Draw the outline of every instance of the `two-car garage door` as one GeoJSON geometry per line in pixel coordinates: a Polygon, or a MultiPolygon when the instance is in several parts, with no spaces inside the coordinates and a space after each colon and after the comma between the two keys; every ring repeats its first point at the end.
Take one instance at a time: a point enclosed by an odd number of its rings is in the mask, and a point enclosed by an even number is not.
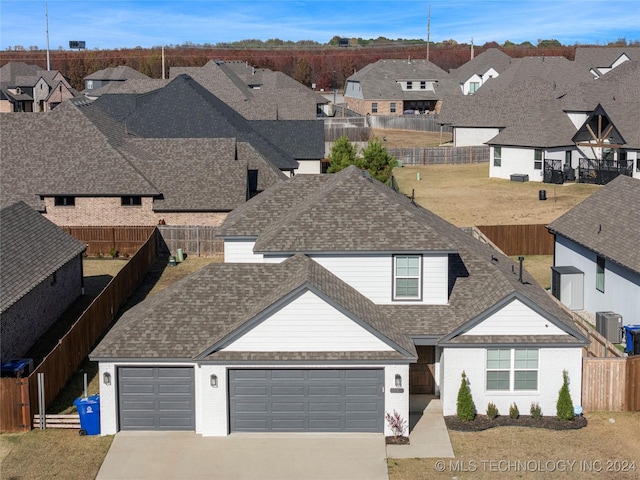
{"type": "MultiPolygon", "coordinates": [[[[231,432],[382,432],[384,419],[384,375],[382,369],[229,369],[228,374],[229,423],[231,432]]],[[[194,371],[192,367],[150,367],[119,367],[118,372],[118,406],[119,426],[121,430],[195,430],[195,392],[194,371]]]]}
{"type": "Polygon", "coordinates": [[[229,371],[230,432],[382,432],[384,417],[383,369],[237,369],[229,371]]]}

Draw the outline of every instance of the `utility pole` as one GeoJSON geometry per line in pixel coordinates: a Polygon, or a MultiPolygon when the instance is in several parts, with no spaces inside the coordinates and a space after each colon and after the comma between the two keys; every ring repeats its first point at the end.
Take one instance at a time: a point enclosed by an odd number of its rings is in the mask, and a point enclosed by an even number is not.
{"type": "Polygon", "coordinates": [[[474,47],[473,38],[471,38],[471,60],[475,59],[474,58],[474,47]]]}
{"type": "Polygon", "coordinates": [[[165,75],[165,60],[164,45],[162,45],[162,78],[163,80],[166,78],[165,75]]]}
{"type": "Polygon", "coordinates": [[[46,28],[46,45],[47,67],[47,71],[50,71],[50,58],[49,43],[49,39],[48,18],[48,4],[45,4],[45,8],[46,28]]]}
{"type": "Polygon", "coordinates": [[[427,61],[429,61],[429,57],[430,39],[430,4],[428,7],[428,16],[427,35],[427,61]]]}

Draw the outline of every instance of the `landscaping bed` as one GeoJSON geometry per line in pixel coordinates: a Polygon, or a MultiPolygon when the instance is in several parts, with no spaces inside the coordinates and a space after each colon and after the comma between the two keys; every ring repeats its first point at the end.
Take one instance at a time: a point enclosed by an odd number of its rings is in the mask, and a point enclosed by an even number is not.
{"type": "Polygon", "coordinates": [[[471,432],[481,431],[497,427],[511,426],[524,427],[543,428],[553,430],[573,430],[582,428],[587,426],[587,421],[586,417],[582,416],[577,417],[572,421],[561,420],[556,417],[550,416],[545,416],[538,418],[531,416],[520,416],[514,419],[509,416],[499,416],[493,419],[485,415],[477,415],[474,420],[465,422],[454,415],[444,417],[447,428],[454,431],[471,432]]]}

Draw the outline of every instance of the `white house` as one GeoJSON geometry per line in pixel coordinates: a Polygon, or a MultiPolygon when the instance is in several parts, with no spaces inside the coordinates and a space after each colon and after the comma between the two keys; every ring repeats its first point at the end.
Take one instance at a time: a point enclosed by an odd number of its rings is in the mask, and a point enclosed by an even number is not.
{"type": "Polygon", "coordinates": [[[466,372],[479,413],[492,401],[505,413],[514,401],[524,410],[537,401],[545,415],[553,415],[564,369],[570,374],[572,398],[581,398],[582,348],[587,342],[564,309],[512,261],[353,167],[332,175],[299,175],[258,195],[229,215],[218,232],[225,242],[225,264],[212,264],[126,312],[89,357],[100,364],[101,392],[101,430],[104,435],[127,429],[185,429],[212,436],[246,432],[373,432],[391,434],[383,415],[395,410],[408,419],[410,394],[440,395],[445,415],[454,415],[462,371],[466,372]]]}
{"type": "MultiPolygon", "coordinates": [[[[601,310],[621,314],[625,325],[640,324],[640,226],[640,180],[621,175],[550,224],[548,228],[555,237],[554,267],[573,267],[573,272],[581,273],[577,280],[582,288],[577,294],[583,297],[583,309],[594,315],[601,310]]],[[[563,281],[561,269],[559,274],[552,277],[554,284],[563,281]]]]}
{"type": "Polygon", "coordinates": [[[473,95],[480,89],[485,82],[492,78],[496,78],[511,65],[512,59],[507,54],[496,48],[490,48],[475,57],[456,69],[451,69],[449,72],[455,80],[459,83],[461,90],[464,95],[473,95]]]}

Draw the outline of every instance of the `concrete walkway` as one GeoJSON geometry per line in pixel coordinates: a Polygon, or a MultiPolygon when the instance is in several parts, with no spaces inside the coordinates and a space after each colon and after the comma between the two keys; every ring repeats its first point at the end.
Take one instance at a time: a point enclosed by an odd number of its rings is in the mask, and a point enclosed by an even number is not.
{"type": "Polygon", "coordinates": [[[124,432],[117,433],[96,480],[183,480],[214,479],[307,480],[388,480],[384,435],[378,434],[234,434],[225,437],[203,437],[192,432],[124,432]]]}
{"type": "Polygon", "coordinates": [[[410,400],[410,418],[409,422],[410,430],[409,436],[410,440],[410,445],[386,445],[387,456],[391,458],[451,458],[455,457],[443,416],[441,403],[440,399],[426,395],[411,395],[410,400]]]}

